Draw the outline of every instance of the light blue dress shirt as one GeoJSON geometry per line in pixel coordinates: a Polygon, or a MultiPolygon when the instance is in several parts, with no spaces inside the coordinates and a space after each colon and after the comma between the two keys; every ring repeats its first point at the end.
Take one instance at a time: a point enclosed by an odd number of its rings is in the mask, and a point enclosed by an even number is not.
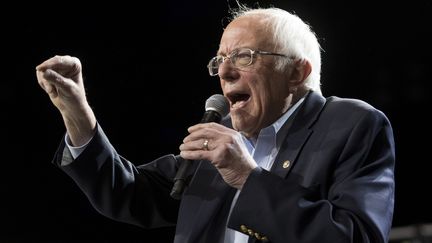
{"type": "MultiPolygon", "coordinates": [[[[271,125],[261,130],[256,140],[247,138],[243,136],[243,140],[249,152],[253,158],[256,162],[258,166],[268,171],[270,170],[273,164],[282,143],[282,139],[287,134],[281,134],[280,129],[294,112],[300,105],[304,101],[304,97],[294,105],[282,116],[275,122],[271,125]]],[[[248,243],[249,236],[245,234],[231,229],[227,227],[225,233],[224,239],[224,243],[248,243]]],[[[238,190],[235,195],[233,199],[228,217],[228,219],[234,206],[241,191],[238,190]]]]}

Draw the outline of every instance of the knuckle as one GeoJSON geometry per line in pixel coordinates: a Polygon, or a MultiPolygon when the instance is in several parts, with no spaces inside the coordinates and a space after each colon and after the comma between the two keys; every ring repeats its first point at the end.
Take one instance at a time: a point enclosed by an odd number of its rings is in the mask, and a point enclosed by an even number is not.
{"type": "Polygon", "coordinates": [[[227,144],[234,144],[236,140],[234,136],[230,135],[229,134],[226,138],[227,140],[227,144]]]}
{"type": "Polygon", "coordinates": [[[76,57],[67,56],[74,62],[72,63],[74,63],[78,65],[81,65],[80,59],[79,59],[76,57]]]}
{"type": "Polygon", "coordinates": [[[81,71],[81,63],[79,59],[75,57],[72,57],[72,68],[75,73],[77,73],[81,71]]]}
{"type": "Polygon", "coordinates": [[[202,133],[204,137],[206,137],[210,135],[211,131],[209,128],[205,127],[202,129],[202,133]]]}

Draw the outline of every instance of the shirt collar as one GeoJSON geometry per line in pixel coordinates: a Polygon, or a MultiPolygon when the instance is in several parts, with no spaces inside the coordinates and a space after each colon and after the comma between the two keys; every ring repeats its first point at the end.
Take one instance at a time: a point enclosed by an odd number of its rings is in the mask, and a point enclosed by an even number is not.
{"type": "Polygon", "coordinates": [[[303,97],[297,102],[275,122],[271,125],[274,129],[275,133],[277,134],[282,126],[300,105],[303,101],[304,101],[305,97],[303,97]]]}
{"type": "Polygon", "coordinates": [[[254,147],[258,139],[263,135],[266,136],[272,135],[276,138],[282,134],[278,134],[281,128],[285,123],[297,109],[303,102],[305,98],[306,97],[303,97],[297,101],[294,105],[277,120],[274,123],[267,127],[262,129],[259,134],[257,138],[253,138],[249,139],[243,136],[243,140],[249,142],[254,147]]]}

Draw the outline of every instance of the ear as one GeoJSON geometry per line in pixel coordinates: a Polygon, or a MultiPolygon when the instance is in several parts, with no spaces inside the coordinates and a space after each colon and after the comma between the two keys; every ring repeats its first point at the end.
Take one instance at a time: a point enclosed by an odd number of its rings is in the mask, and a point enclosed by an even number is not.
{"type": "Polygon", "coordinates": [[[290,84],[293,86],[297,86],[301,85],[304,81],[310,74],[312,70],[312,67],[310,62],[306,59],[299,59],[301,60],[296,60],[293,66],[295,67],[292,70],[291,75],[289,79],[290,84]]]}

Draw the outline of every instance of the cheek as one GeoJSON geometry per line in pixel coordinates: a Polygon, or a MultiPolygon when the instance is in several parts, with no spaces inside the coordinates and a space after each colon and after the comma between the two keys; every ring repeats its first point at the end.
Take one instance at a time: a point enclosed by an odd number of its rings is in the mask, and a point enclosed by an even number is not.
{"type": "Polygon", "coordinates": [[[220,87],[221,87],[223,92],[225,93],[224,88],[225,83],[224,82],[222,79],[219,79],[220,87]]]}
{"type": "Polygon", "coordinates": [[[265,85],[265,83],[261,82],[259,83],[257,83],[251,87],[254,104],[254,105],[259,107],[260,108],[265,106],[270,100],[273,94],[271,93],[273,93],[269,86],[265,85]]]}

